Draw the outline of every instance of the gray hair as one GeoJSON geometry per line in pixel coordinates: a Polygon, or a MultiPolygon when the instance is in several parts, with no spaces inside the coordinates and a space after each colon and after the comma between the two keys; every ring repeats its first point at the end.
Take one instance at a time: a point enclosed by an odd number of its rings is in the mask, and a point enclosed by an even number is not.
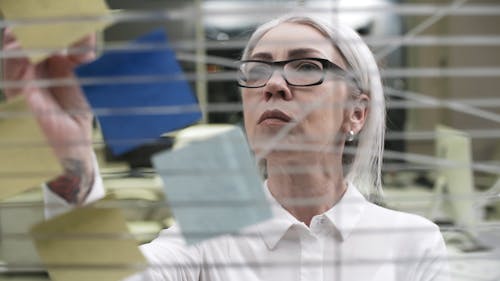
{"type": "Polygon", "coordinates": [[[381,169],[384,145],[385,123],[385,99],[379,70],[373,54],[356,31],[349,27],[336,22],[331,24],[321,19],[307,15],[293,14],[283,16],[261,25],[252,35],[242,55],[243,60],[248,59],[259,40],[270,30],[282,23],[296,23],[310,26],[318,30],[334,44],[342,55],[356,78],[362,91],[370,97],[366,122],[358,137],[358,147],[353,151],[354,157],[352,164],[346,176],[346,180],[352,183],[369,199],[373,201],[379,201],[382,195],[381,176],[381,169]]]}

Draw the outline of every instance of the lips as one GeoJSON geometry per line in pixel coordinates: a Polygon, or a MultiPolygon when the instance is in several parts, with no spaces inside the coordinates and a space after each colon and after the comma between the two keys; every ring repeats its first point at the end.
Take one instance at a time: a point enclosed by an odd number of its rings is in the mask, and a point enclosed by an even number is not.
{"type": "Polygon", "coordinates": [[[268,120],[278,120],[284,122],[289,122],[293,119],[292,118],[283,112],[279,110],[275,109],[276,110],[269,110],[264,112],[261,116],[258,121],[258,124],[260,124],[265,121],[268,120]]]}

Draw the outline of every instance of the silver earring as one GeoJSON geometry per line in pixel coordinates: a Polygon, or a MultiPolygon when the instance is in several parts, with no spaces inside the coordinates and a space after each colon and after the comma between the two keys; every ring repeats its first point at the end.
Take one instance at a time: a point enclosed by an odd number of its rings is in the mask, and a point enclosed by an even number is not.
{"type": "Polygon", "coordinates": [[[350,130],[347,134],[346,141],[348,142],[352,142],[354,140],[355,136],[355,135],[354,131],[350,130]]]}

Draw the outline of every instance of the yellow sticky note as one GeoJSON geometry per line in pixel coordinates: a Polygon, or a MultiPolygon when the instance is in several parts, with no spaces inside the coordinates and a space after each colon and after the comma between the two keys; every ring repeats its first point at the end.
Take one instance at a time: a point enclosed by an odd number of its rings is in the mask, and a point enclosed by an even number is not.
{"type": "Polygon", "coordinates": [[[76,209],[50,220],[34,226],[31,231],[35,246],[42,261],[47,267],[50,276],[53,281],[86,281],[90,280],[109,281],[120,280],[137,272],[137,268],[146,264],[145,259],[139,249],[136,241],[132,238],[126,225],[124,217],[120,210],[107,208],[86,207],[76,209]]]}
{"type": "MultiPolygon", "coordinates": [[[[109,14],[109,10],[105,1],[101,0],[0,0],[0,10],[6,20],[53,20],[53,22],[40,22],[27,25],[18,25],[13,27],[13,32],[25,51],[35,51],[35,49],[64,49],[80,39],[86,35],[103,29],[111,23],[90,18],[95,17],[104,16],[109,14]],[[88,18],[91,20],[83,21],[73,21],[76,19],[84,19],[88,18]]],[[[50,54],[31,52],[28,55],[33,63],[37,63],[47,57],[50,54]]]]}
{"type": "Polygon", "coordinates": [[[0,200],[40,185],[44,182],[62,174],[63,170],[52,150],[48,145],[33,115],[29,115],[29,110],[22,97],[0,105],[0,200]]]}

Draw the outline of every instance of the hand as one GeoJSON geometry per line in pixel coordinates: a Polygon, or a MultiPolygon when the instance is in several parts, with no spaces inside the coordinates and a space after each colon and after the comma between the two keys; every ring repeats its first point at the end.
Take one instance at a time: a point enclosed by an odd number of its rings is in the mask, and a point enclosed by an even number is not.
{"type": "MultiPolygon", "coordinates": [[[[19,95],[24,95],[30,110],[34,113],[42,131],[63,167],[65,171],[64,175],[49,183],[49,187],[71,203],[82,203],[89,192],[92,185],[94,176],[92,155],[93,155],[91,139],[92,133],[92,113],[78,84],[48,87],[35,86],[33,82],[42,79],[74,79],[73,69],[79,65],[94,59],[96,54],[92,51],[69,55],[55,54],[37,64],[32,64],[27,57],[7,58],[3,60],[3,81],[24,82],[21,87],[4,89],[5,96],[9,99],[19,95]]],[[[21,50],[21,46],[10,30],[6,29],[3,35],[3,51],[21,50]]],[[[92,49],[95,44],[95,36],[87,36],[72,47],[92,49]]]]}

